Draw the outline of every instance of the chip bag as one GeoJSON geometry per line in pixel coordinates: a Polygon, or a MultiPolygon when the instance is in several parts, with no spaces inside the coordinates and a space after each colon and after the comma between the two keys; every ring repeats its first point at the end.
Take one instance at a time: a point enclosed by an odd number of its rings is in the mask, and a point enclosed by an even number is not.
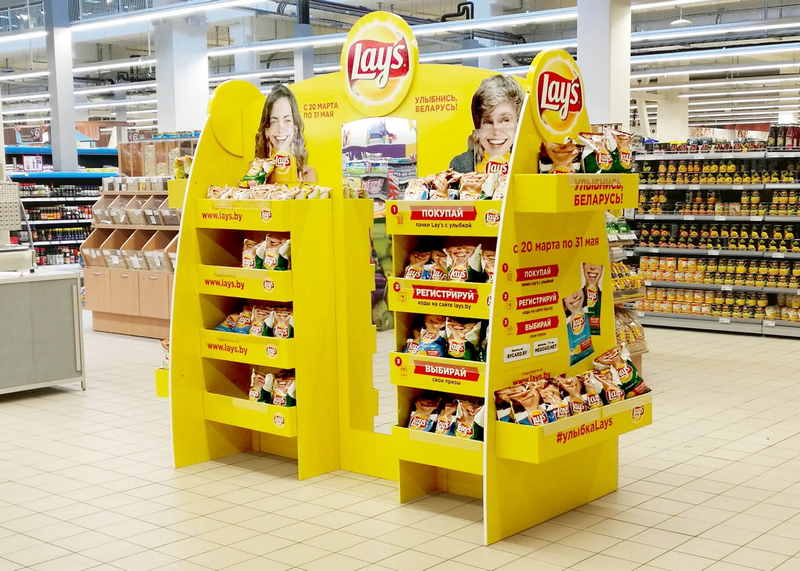
{"type": "Polygon", "coordinates": [[[603,391],[603,386],[595,377],[591,371],[580,375],[578,377],[583,386],[584,392],[583,396],[588,410],[594,410],[599,408],[603,405],[601,395],[603,391]]]}
{"type": "Polygon", "coordinates": [[[249,332],[249,335],[258,336],[265,336],[267,331],[267,322],[272,314],[272,309],[268,307],[262,307],[254,306],[252,311],[251,324],[249,332]]]}
{"type": "Polygon", "coordinates": [[[458,401],[454,400],[446,400],[443,404],[436,423],[435,433],[450,436],[455,435],[456,425],[456,415],[458,407],[458,401]]]}
{"type": "Polygon", "coordinates": [[[270,373],[262,373],[253,368],[251,370],[251,380],[248,398],[251,401],[267,403],[271,403],[272,399],[272,386],[274,375],[270,373]]]}
{"type": "Polygon", "coordinates": [[[607,138],[606,134],[587,132],[577,134],[580,141],[584,146],[582,161],[583,168],[583,172],[588,173],[613,173],[614,161],[610,152],[607,146],[607,138]]]}
{"type": "Polygon", "coordinates": [[[462,200],[479,200],[484,197],[483,190],[483,186],[486,182],[489,176],[484,173],[478,173],[474,172],[463,174],[460,181],[459,194],[459,198],[462,200]]]}
{"type": "Polygon", "coordinates": [[[585,314],[581,311],[568,317],[566,321],[567,335],[570,352],[570,366],[574,365],[591,355],[594,351],[589,324],[585,314]]]}
{"type": "Polygon", "coordinates": [[[256,254],[263,259],[263,269],[282,271],[288,270],[290,265],[290,241],[288,233],[270,233],[266,238],[263,244],[263,249],[260,247],[256,254]]]}
{"type": "Polygon", "coordinates": [[[466,245],[464,246],[456,246],[445,248],[447,256],[447,276],[448,281],[461,282],[478,282],[481,274],[481,246],[474,246],[466,245]]]}
{"type": "Polygon", "coordinates": [[[240,314],[232,331],[235,333],[248,334],[252,323],[252,306],[244,306],[240,314]]]}
{"type": "Polygon", "coordinates": [[[582,394],[583,384],[578,376],[570,377],[563,375],[558,377],[554,380],[561,390],[567,393],[567,397],[563,400],[568,405],[570,414],[574,415],[586,412],[588,408],[582,394]]]}
{"type": "Polygon", "coordinates": [[[429,177],[429,187],[430,189],[429,200],[446,200],[457,199],[457,196],[451,195],[448,177],[446,173],[438,173],[440,174],[433,175],[429,177]]]}
{"type": "Polygon", "coordinates": [[[615,383],[614,378],[610,370],[607,369],[602,371],[594,371],[590,373],[594,381],[596,381],[601,387],[601,397],[605,404],[612,404],[623,401],[625,397],[625,393],[617,383],[615,383]]]}
{"type": "Polygon", "coordinates": [[[625,398],[630,398],[651,392],[644,382],[635,366],[630,360],[629,351],[625,345],[618,345],[602,355],[596,358],[594,362],[595,366],[601,370],[606,369],[610,370],[614,382],[622,389],[625,394],[625,398]]]}
{"type": "Polygon", "coordinates": [[[481,250],[481,267],[482,271],[486,277],[486,283],[492,283],[494,278],[495,266],[496,252],[492,250],[481,250]]]}
{"type": "Polygon", "coordinates": [[[281,370],[274,378],[272,382],[272,399],[271,404],[282,407],[292,407],[296,406],[296,398],[295,375],[294,370],[281,370]]]}
{"type": "Polygon", "coordinates": [[[210,185],[207,192],[207,198],[212,199],[229,199],[233,198],[234,189],[227,187],[221,187],[214,185],[210,185]]]}
{"type": "Polygon", "coordinates": [[[407,279],[423,279],[426,271],[425,268],[425,264],[430,260],[430,252],[422,252],[412,251],[409,255],[409,264],[406,266],[403,277],[407,279]]]}
{"type": "Polygon", "coordinates": [[[615,129],[607,128],[607,133],[613,141],[612,147],[613,167],[613,172],[622,173],[627,173],[631,172],[633,157],[630,147],[633,136],[629,133],[615,129]]]}
{"type": "Polygon", "coordinates": [[[456,415],[455,437],[471,440],[483,441],[485,418],[484,405],[459,399],[456,415]]]}
{"type": "Polygon", "coordinates": [[[447,256],[445,252],[441,250],[433,250],[431,253],[431,262],[426,265],[426,271],[427,279],[443,281],[447,281],[448,277],[447,272],[447,256]]]}
{"type": "Polygon", "coordinates": [[[541,406],[542,402],[540,392],[531,384],[526,384],[524,390],[511,395],[511,399],[513,410],[514,422],[521,425],[540,426],[548,423],[548,416],[541,406]]]}
{"type": "Polygon", "coordinates": [[[549,384],[539,390],[541,396],[544,403],[544,409],[548,416],[548,422],[554,422],[566,418],[570,416],[570,409],[569,404],[562,399],[559,389],[555,384],[549,384]]]}
{"type": "Polygon", "coordinates": [[[219,324],[213,330],[224,332],[233,332],[238,320],[240,316],[240,313],[234,313],[229,315],[219,324]]]}
{"type": "Polygon", "coordinates": [[[451,358],[475,361],[479,360],[479,353],[481,322],[469,322],[465,323],[449,317],[446,320],[447,352],[447,356],[451,358]]]}
{"type": "Polygon", "coordinates": [[[263,260],[257,257],[257,252],[259,245],[256,241],[248,239],[244,239],[242,253],[242,267],[252,269],[261,269],[263,264],[263,260]]]}
{"type": "Polygon", "coordinates": [[[515,385],[495,391],[495,404],[497,420],[501,422],[515,422],[512,405],[512,397],[527,390],[527,385],[515,385]]]}
{"type": "Polygon", "coordinates": [[[508,175],[499,175],[498,179],[491,198],[493,200],[503,200],[508,192],[508,185],[509,179],[508,175]]]}
{"type": "Polygon", "coordinates": [[[420,342],[420,329],[415,327],[412,331],[412,335],[407,340],[403,350],[404,353],[413,354],[417,354],[420,342]]]}
{"type": "Polygon", "coordinates": [[[277,307],[272,309],[270,316],[266,319],[266,336],[277,338],[294,338],[293,315],[293,309],[290,307],[277,307]]]}
{"type": "Polygon", "coordinates": [[[412,179],[407,185],[404,195],[404,200],[413,200],[417,201],[422,200],[428,200],[430,195],[427,181],[423,179],[412,179]]]}
{"type": "Polygon", "coordinates": [[[564,143],[557,143],[546,141],[542,143],[542,149],[540,152],[540,172],[545,172],[549,174],[571,174],[576,172],[579,166],[578,162],[583,148],[574,141],[574,140],[567,138],[564,143]]]}
{"type": "Polygon", "coordinates": [[[420,331],[420,341],[417,349],[417,353],[430,356],[443,357],[447,356],[446,327],[446,318],[441,316],[431,315],[426,315],[424,318],[423,327],[420,331]]]}
{"type": "Polygon", "coordinates": [[[169,369],[170,365],[170,338],[166,338],[161,340],[161,345],[165,352],[164,359],[163,358],[162,368],[169,369]]]}
{"type": "Polygon", "coordinates": [[[438,411],[441,399],[437,397],[418,397],[414,403],[414,409],[411,413],[408,426],[409,429],[427,432],[434,432],[438,418],[438,411]]]}
{"type": "Polygon", "coordinates": [[[267,174],[265,168],[266,159],[255,158],[251,163],[247,172],[239,183],[239,188],[248,188],[257,185],[262,185],[266,182],[267,174]]]}

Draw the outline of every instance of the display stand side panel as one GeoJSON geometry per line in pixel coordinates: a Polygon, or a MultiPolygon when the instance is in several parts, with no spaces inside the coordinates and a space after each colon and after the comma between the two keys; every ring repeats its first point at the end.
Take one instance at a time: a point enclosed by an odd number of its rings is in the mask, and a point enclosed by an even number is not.
{"type": "Polygon", "coordinates": [[[197,289],[197,265],[201,263],[200,246],[195,225],[195,199],[204,198],[210,184],[226,184],[235,185],[247,167],[248,159],[241,155],[242,144],[231,144],[238,137],[241,142],[242,106],[255,99],[263,98],[252,85],[248,88],[239,83],[219,87],[209,104],[211,115],[224,108],[230,122],[216,121],[211,116],[206,122],[197,149],[185,197],[178,250],[180,262],[176,270],[172,309],[171,331],[172,349],[170,375],[170,386],[174,464],[179,467],[233,454],[250,449],[252,444],[249,430],[204,421],[203,395],[206,390],[206,375],[211,374],[210,367],[200,356],[200,331],[204,328],[202,308],[203,300],[197,289]],[[232,138],[228,128],[236,131],[232,138]]]}

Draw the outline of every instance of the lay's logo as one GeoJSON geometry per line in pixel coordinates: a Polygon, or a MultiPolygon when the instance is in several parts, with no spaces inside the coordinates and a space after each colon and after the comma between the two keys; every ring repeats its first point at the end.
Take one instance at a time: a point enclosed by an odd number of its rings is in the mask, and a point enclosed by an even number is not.
{"type": "Polygon", "coordinates": [[[348,54],[347,74],[351,83],[360,80],[376,80],[376,85],[380,90],[386,87],[390,78],[401,78],[410,72],[410,66],[408,48],[405,37],[392,44],[370,40],[361,40],[351,45],[348,54]]]}
{"type": "Polygon", "coordinates": [[[541,113],[547,110],[557,111],[560,119],[565,121],[569,113],[579,113],[583,107],[583,97],[580,78],[569,79],[554,72],[546,71],[541,74],[538,79],[539,109],[541,113]]]}
{"type": "Polygon", "coordinates": [[[291,163],[291,157],[287,155],[279,154],[275,154],[274,159],[276,168],[282,171],[288,169],[291,163]]]}
{"type": "Polygon", "coordinates": [[[346,95],[351,104],[360,112],[369,116],[384,116],[395,110],[406,97],[412,84],[419,56],[418,45],[408,24],[400,17],[387,12],[377,11],[362,17],[350,30],[342,50],[341,61],[346,95]]]}
{"type": "Polygon", "coordinates": [[[486,174],[497,174],[504,175],[508,174],[509,170],[509,163],[506,162],[490,161],[486,163],[485,170],[486,174]]]}

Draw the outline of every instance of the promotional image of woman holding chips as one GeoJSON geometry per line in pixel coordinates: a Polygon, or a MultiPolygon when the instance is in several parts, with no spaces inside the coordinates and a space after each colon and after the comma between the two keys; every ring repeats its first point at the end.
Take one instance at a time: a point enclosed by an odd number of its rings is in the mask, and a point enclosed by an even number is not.
{"type": "Polygon", "coordinates": [[[473,96],[471,106],[474,130],[470,137],[467,151],[453,158],[450,163],[450,168],[463,173],[472,172],[508,174],[511,151],[524,100],[525,94],[518,81],[509,75],[499,74],[484,79],[473,96]]]}
{"type": "Polygon", "coordinates": [[[266,100],[256,138],[255,157],[274,162],[274,167],[266,182],[271,183],[295,183],[300,182],[317,183],[317,173],[307,162],[308,153],[305,147],[304,127],[295,96],[286,86],[279,84],[272,89],[266,100]]]}

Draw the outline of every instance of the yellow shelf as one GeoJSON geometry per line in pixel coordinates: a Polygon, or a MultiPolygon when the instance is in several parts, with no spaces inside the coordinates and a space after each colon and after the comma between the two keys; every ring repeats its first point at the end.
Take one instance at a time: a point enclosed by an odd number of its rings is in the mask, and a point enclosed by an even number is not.
{"type": "Polygon", "coordinates": [[[485,378],[486,364],[482,362],[466,361],[447,358],[430,357],[419,355],[410,355],[399,352],[391,352],[389,356],[390,362],[390,382],[395,385],[434,391],[453,393],[459,395],[484,398],[485,394],[485,378]]]}
{"type": "Polygon", "coordinates": [[[502,202],[487,200],[483,201],[387,201],[386,206],[386,230],[387,234],[410,235],[463,236],[494,237],[498,235],[502,202]]]}
{"type": "Polygon", "coordinates": [[[199,228],[215,228],[233,230],[277,231],[289,231],[291,227],[291,219],[292,207],[295,201],[224,200],[214,199],[195,199],[195,225],[199,228]]]}
{"type": "Polygon", "coordinates": [[[277,271],[206,265],[197,265],[198,289],[199,293],[250,299],[273,301],[289,301],[293,300],[292,271],[277,271]]]}
{"type": "Polygon", "coordinates": [[[437,313],[457,317],[471,317],[477,319],[488,319],[491,300],[492,283],[464,283],[433,280],[416,280],[401,278],[389,278],[388,288],[388,301],[389,309],[393,311],[420,313],[437,313]]]}
{"type": "Polygon", "coordinates": [[[646,394],[562,420],[547,425],[536,427],[494,421],[496,432],[496,452],[498,457],[517,461],[537,464],[547,462],[648,425],[652,423],[652,394],[646,394]]]}
{"type": "Polygon", "coordinates": [[[483,474],[483,442],[463,439],[453,436],[440,435],[433,433],[410,430],[404,427],[394,426],[391,431],[395,441],[399,459],[424,465],[433,466],[479,475],[483,474]]]}
{"type": "Polygon", "coordinates": [[[211,330],[201,330],[200,335],[200,353],[202,357],[287,369],[295,367],[295,340],[253,336],[245,334],[230,333],[211,330]]]}
{"type": "Polygon", "coordinates": [[[297,407],[281,407],[264,403],[250,401],[243,398],[227,396],[209,392],[204,392],[203,397],[204,418],[210,421],[285,437],[297,437],[297,407]]]}
{"type": "Polygon", "coordinates": [[[561,213],[602,211],[614,209],[636,208],[638,204],[638,174],[585,174],[563,175],[537,174],[519,174],[513,176],[513,184],[516,190],[513,194],[515,212],[524,213],[561,213]]]}
{"type": "Polygon", "coordinates": [[[162,398],[169,398],[169,369],[159,368],[155,370],[155,376],[156,396],[162,398]]]}

